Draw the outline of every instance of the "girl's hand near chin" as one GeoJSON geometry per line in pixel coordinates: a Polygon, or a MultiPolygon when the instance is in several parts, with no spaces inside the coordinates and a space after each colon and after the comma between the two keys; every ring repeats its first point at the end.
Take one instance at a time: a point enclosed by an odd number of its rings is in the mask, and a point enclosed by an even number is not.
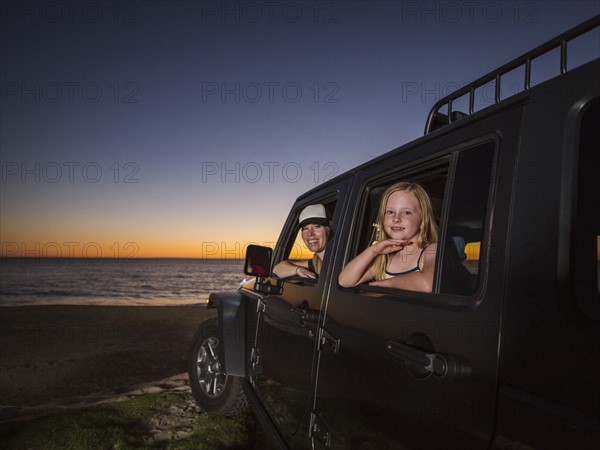
{"type": "Polygon", "coordinates": [[[376,254],[387,254],[394,253],[401,250],[408,245],[413,242],[409,240],[387,239],[386,240],[379,242],[371,247],[376,254]]]}

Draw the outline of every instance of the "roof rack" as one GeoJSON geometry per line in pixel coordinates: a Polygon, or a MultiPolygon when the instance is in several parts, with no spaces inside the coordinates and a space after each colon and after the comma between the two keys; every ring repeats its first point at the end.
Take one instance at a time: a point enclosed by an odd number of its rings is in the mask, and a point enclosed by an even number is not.
{"type": "Polygon", "coordinates": [[[469,115],[474,113],[475,99],[475,90],[484,86],[491,81],[495,81],[495,96],[494,103],[500,102],[501,84],[501,77],[513,70],[522,66],[525,68],[524,90],[531,89],[531,66],[532,60],[560,47],[560,74],[567,73],[567,43],[577,37],[595,28],[600,26],[600,14],[590,19],[530,51],[448,95],[436,102],[429,112],[425,128],[426,134],[469,115]],[[469,113],[452,110],[453,102],[468,94],[469,98],[469,113]],[[439,111],[447,105],[447,115],[439,111]]]}

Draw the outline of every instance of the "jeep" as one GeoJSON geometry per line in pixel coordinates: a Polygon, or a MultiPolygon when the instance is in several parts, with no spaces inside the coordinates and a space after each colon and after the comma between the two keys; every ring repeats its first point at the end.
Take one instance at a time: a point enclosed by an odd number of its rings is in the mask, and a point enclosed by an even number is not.
{"type": "Polygon", "coordinates": [[[189,360],[189,377],[193,395],[203,411],[224,415],[238,414],[250,406],[272,448],[377,449],[600,448],[600,277],[600,58],[569,67],[570,44],[582,35],[599,31],[599,15],[522,55],[435,103],[427,119],[424,136],[348,171],[300,196],[294,204],[275,247],[249,246],[243,271],[249,276],[237,291],[211,293],[207,307],[218,309],[218,317],[201,324],[194,339],[189,360]],[[361,284],[350,288],[340,287],[337,279],[344,265],[371,244],[373,224],[384,188],[401,179],[420,183],[431,197],[439,232],[432,292],[416,292],[361,284]],[[280,261],[299,259],[298,220],[303,207],[322,203],[331,219],[331,233],[318,279],[275,277],[271,268],[280,261]],[[531,72],[536,58],[557,54],[556,75],[533,86],[531,72]],[[523,90],[507,95],[502,81],[515,72],[523,77],[523,90]],[[477,109],[478,93],[491,87],[496,97],[491,103],[477,109]]]}

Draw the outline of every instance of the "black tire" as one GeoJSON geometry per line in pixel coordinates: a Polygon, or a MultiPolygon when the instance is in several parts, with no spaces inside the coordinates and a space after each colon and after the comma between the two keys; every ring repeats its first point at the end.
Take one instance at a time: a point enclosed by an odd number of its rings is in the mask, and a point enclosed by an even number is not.
{"type": "Polygon", "coordinates": [[[197,404],[205,412],[226,416],[232,416],[245,412],[249,407],[242,386],[242,381],[239,377],[229,376],[222,371],[222,358],[219,354],[219,338],[217,318],[205,320],[199,327],[194,336],[188,364],[188,373],[191,390],[197,404]]]}

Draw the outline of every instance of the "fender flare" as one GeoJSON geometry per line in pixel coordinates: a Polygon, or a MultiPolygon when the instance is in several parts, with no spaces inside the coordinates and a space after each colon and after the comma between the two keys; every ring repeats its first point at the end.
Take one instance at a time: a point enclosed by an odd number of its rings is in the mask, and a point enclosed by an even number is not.
{"type": "Polygon", "coordinates": [[[246,302],[243,295],[238,292],[219,292],[217,293],[211,293],[208,300],[207,308],[216,308],[218,312],[218,322],[220,338],[219,341],[219,351],[222,356],[223,370],[228,375],[243,377],[247,376],[246,365],[246,302]]]}

